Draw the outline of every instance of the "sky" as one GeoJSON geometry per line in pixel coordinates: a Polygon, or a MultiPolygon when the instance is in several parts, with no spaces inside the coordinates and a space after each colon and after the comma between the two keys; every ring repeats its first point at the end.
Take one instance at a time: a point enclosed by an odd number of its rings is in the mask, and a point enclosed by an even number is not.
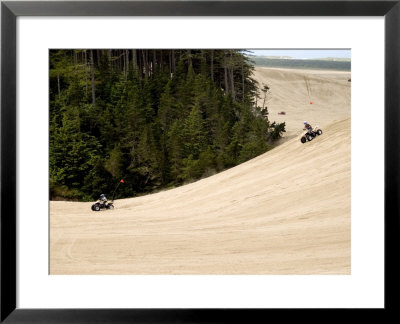
{"type": "Polygon", "coordinates": [[[293,50],[275,49],[273,50],[250,50],[254,55],[259,56],[286,56],[301,59],[325,58],[329,57],[338,58],[351,58],[351,49],[339,49],[341,50],[333,49],[317,49],[303,50],[305,49],[293,50]]]}

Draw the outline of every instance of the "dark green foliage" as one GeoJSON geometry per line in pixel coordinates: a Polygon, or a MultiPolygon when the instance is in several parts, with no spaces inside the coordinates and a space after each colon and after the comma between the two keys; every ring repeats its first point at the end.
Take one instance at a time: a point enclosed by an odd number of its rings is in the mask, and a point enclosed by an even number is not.
{"type": "Polygon", "coordinates": [[[262,114],[263,107],[256,107],[255,98],[259,97],[257,82],[252,78],[253,66],[243,51],[233,50],[51,50],[50,56],[50,194],[52,199],[94,200],[102,193],[110,197],[121,178],[126,182],[118,187],[115,198],[129,197],[180,185],[208,176],[246,161],[265,152],[272,147],[267,143],[280,137],[285,130],[285,124],[269,123],[267,116],[262,114]]]}
{"type": "Polygon", "coordinates": [[[271,124],[272,131],[270,133],[270,138],[273,140],[275,140],[281,137],[283,132],[286,132],[285,127],[285,122],[278,124],[276,124],[275,122],[271,124]]]}

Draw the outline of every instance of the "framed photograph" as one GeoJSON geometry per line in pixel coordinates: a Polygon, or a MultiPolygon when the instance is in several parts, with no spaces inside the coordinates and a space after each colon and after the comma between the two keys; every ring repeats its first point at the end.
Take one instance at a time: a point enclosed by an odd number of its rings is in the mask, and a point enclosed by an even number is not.
{"type": "Polygon", "coordinates": [[[365,309],[375,309],[381,318],[397,308],[393,296],[399,286],[394,264],[399,244],[399,105],[400,5],[398,1],[267,1],[1,1],[1,322],[107,323],[154,322],[158,323],[247,322],[276,311],[365,309]]]}

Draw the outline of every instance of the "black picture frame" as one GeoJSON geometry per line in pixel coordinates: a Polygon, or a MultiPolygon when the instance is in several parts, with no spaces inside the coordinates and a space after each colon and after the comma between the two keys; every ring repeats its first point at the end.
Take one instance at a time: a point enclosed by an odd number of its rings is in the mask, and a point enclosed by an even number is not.
{"type": "MultiPolygon", "coordinates": [[[[18,16],[385,16],[385,128],[384,132],[385,186],[385,309],[374,309],[377,316],[386,316],[391,312],[396,312],[399,283],[396,259],[399,255],[400,209],[399,175],[400,149],[399,135],[400,117],[399,111],[400,98],[400,0],[390,1],[284,1],[262,0],[259,1],[126,1],[122,2],[104,1],[28,1],[2,1],[1,6],[1,296],[1,306],[0,319],[1,323],[142,323],[196,323],[205,322],[220,323],[245,322],[254,323],[270,319],[272,314],[281,314],[289,309],[114,309],[24,309],[16,308],[16,238],[16,194],[17,190],[16,173],[16,21],[18,16]]],[[[312,309],[305,310],[293,309],[296,319],[303,317],[312,320],[309,316],[312,309]]],[[[370,319],[372,312],[364,312],[370,319]]],[[[334,314],[330,308],[330,314],[334,314]]],[[[286,315],[279,320],[285,319],[286,315]]]]}

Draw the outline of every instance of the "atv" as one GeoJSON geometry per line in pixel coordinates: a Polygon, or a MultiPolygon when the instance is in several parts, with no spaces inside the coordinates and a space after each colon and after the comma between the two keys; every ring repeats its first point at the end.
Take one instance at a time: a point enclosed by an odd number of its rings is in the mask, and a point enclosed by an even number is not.
{"type": "Polygon", "coordinates": [[[114,209],[113,200],[108,203],[101,203],[98,201],[94,203],[91,207],[92,211],[100,211],[102,209],[110,209],[110,210],[114,209]]]}
{"type": "Polygon", "coordinates": [[[317,126],[310,132],[305,132],[301,138],[301,142],[304,144],[308,139],[308,141],[312,141],[315,137],[320,135],[322,134],[322,130],[317,127],[319,126],[317,126]]]}

